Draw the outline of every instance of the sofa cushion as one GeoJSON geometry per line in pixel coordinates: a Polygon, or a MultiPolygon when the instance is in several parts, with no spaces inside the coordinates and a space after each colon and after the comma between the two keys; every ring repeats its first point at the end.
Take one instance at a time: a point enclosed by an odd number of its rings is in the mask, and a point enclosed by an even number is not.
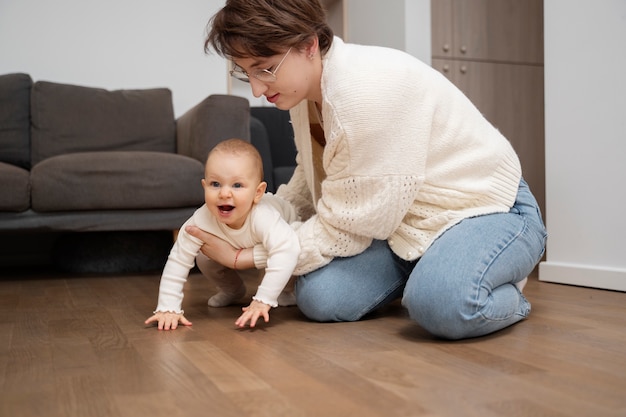
{"type": "Polygon", "coordinates": [[[54,156],[78,152],[111,151],[142,151],[175,152],[175,124],[171,93],[169,88],[107,91],[103,89],[39,81],[34,83],[31,96],[32,142],[31,163],[33,167],[43,160],[54,156]]]}
{"type": "Polygon", "coordinates": [[[26,168],[30,168],[30,99],[32,80],[29,75],[20,73],[0,75],[0,161],[26,168]]]}
{"type": "Polygon", "coordinates": [[[30,205],[30,196],[29,171],[11,164],[0,162],[0,211],[6,211],[19,212],[27,210],[30,205]]]}
{"type": "Polygon", "coordinates": [[[200,206],[204,201],[201,180],[205,174],[203,164],[192,158],[176,154],[157,152],[131,152],[113,151],[107,152],[75,153],[48,158],[31,169],[32,209],[37,212],[61,211],[138,209],[156,209],[200,206]]]}

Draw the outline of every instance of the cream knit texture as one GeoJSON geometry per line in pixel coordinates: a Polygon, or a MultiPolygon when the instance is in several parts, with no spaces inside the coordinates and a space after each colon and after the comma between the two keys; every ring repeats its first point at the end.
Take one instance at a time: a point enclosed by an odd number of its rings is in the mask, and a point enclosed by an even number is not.
{"type": "MultiPolygon", "coordinates": [[[[316,143],[310,136],[308,104],[305,100],[290,111],[295,137],[298,165],[291,180],[277,190],[277,195],[291,202],[304,221],[297,229],[301,251],[295,274],[305,274],[327,264],[335,257],[346,257],[361,253],[376,239],[387,239],[393,251],[404,260],[415,260],[447,229],[467,217],[499,212],[507,212],[514,203],[521,176],[519,159],[507,139],[487,121],[465,95],[437,71],[406,53],[388,48],[348,44],[335,37],[332,47],[323,58],[322,91],[322,114],[326,143],[322,158],[316,158],[316,143]]],[[[262,252],[255,250],[255,260],[262,266],[262,252]]]]}

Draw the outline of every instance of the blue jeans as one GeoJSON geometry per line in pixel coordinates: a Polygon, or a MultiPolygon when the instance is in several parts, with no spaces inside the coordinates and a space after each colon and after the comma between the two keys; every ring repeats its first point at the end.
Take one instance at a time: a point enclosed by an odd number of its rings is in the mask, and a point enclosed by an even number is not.
{"type": "Polygon", "coordinates": [[[411,262],[402,260],[393,253],[385,241],[374,241],[370,247],[361,254],[346,258],[337,258],[324,267],[300,277],[296,283],[296,297],[299,308],[310,319],[322,322],[335,321],[356,321],[368,313],[402,296],[402,303],[408,310],[410,317],[425,329],[437,336],[448,339],[458,339],[485,335],[509,326],[527,317],[530,311],[530,304],[514,284],[527,277],[539,261],[545,249],[546,232],[537,203],[524,180],[520,184],[516,201],[508,213],[498,213],[468,218],[449,229],[435,240],[419,260],[411,262]]]}

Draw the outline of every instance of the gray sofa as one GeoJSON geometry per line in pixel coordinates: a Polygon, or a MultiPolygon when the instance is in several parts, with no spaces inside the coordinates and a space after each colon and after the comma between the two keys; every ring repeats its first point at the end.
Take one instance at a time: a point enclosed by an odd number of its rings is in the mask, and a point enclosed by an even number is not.
{"type": "Polygon", "coordinates": [[[108,91],[103,89],[41,81],[34,82],[28,74],[0,74],[0,276],[7,276],[7,268],[30,266],[54,266],[70,272],[116,273],[161,269],[171,245],[173,232],[205,201],[200,181],[204,173],[203,164],[209,150],[220,141],[232,136],[250,140],[250,114],[248,100],[239,97],[213,94],[175,120],[171,91],[165,88],[108,91]]]}
{"type": "Polygon", "coordinates": [[[258,148],[262,156],[264,165],[265,179],[268,185],[268,191],[273,192],[282,184],[288,182],[294,172],[296,164],[296,150],[293,138],[293,130],[290,121],[289,112],[272,107],[250,107],[250,115],[251,142],[258,148]]]}
{"type": "Polygon", "coordinates": [[[273,192],[290,178],[295,166],[296,151],[288,112],[271,107],[250,108],[246,99],[224,95],[211,95],[178,118],[174,117],[170,90],[165,88],[109,91],[102,89],[41,81],[34,82],[28,74],[0,74],[0,277],[5,274],[7,268],[30,266],[55,266],[70,272],[117,273],[161,269],[172,243],[172,234],[204,201],[200,181],[203,176],[203,165],[209,150],[218,142],[230,136],[250,140],[262,154],[268,190],[273,192]]]}
{"type": "Polygon", "coordinates": [[[38,231],[97,231],[176,230],[204,201],[200,183],[203,173],[203,164],[208,152],[217,142],[230,137],[250,138],[249,104],[245,98],[222,95],[211,95],[176,120],[174,116],[170,89],[164,88],[108,91],[103,89],[32,80],[28,74],[9,74],[0,76],[0,233],[38,231]]]}

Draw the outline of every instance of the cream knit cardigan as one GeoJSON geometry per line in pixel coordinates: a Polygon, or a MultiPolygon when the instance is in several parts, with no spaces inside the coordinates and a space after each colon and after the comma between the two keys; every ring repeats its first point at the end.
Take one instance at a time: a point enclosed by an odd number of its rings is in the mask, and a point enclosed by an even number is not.
{"type": "MultiPolygon", "coordinates": [[[[374,239],[387,240],[395,254],[406,260],[415,260],[446,230],[463,219],[484,214],[509,211],[515,200],[521,176],[519,159],[507,139],[487,121],[463,93],[437,71],[406,53],[388,48],[348,44],[337,37],[323,58],[322,89],[322,119],[327,144],[324,149],[311,138],[309,105],[305,100],[290,111],[297,150],[297,167],[289,183],[280,187],[276,194],[291,203],[304,222],[296,225],[302,252],[294,274],[301,275],[326,265],[335,257],[346,257],[362,253],[374,239]]],[[[255,247],[256,267],[263,266],[265,254],[255,247]]]]}

